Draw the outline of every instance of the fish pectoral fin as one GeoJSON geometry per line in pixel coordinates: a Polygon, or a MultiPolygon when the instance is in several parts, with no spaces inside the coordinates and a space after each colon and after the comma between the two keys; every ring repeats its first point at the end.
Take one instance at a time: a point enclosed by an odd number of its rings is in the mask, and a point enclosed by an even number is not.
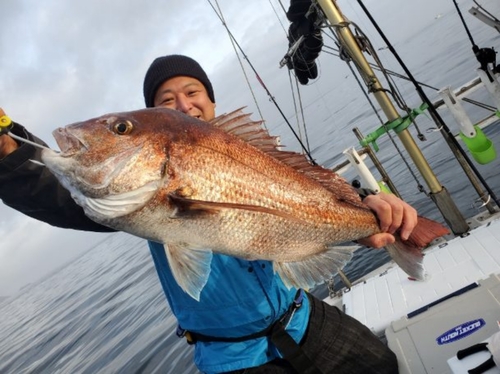
{"type": "Polygon", "coordinates": [[[218,214],[221,209],[217,203],[210,202],[190,199],[182,197],[174,193],[175,194],[169,194],[168,197],[170,203],[174,208],[174,212],[170,218],[196,218],[208,215],[218,214]]]}
{"type": "Polygon", "coordinates": [[[212,251],[208,249],[194,249],[187,244],[183,243],[178,243],[174,244],[170,243],[164,245],[165,250],[168,262],[173,275],[179,286],[188,294],[199,302],[201,292],[208,280],[211,271],[212,251]]]}
{"type": "Polygon", "coordinates": [[[293,287],[300,288],[309,289],[329,279],[349,261],[353,252],[360,246],[334,246],[328,247],[327,251],[314,255],[302,261],[292,262],[274,262],[274,271],[279,274],[284,284],[289,288],[293,287]]]}
{"type": "Polygon", "coordinates": [[[214,202],[190,199],[179,196],[175,194],[169,194],[170,203],[175,207],[174,212],[170,218],[198,218],[207,215],[216,214],[226,209],[234,209],[250,211],[278,216],[295,221],[300,221],[300,218],[282,211],[265,207],[245,204],[218,202],[214,202]]]}
{"type": "Polygon", "coordinates": [[[111,195],[101,198],[91,198],[80,194],[71,196],[82,206],[85,212],[89,217],[100,220],[105,219],[111,219],[129,214],[143,207],[156,193],[158,189],[159,181],[153,181],[142,186],[134,190],[118,194],[111,195]]]}

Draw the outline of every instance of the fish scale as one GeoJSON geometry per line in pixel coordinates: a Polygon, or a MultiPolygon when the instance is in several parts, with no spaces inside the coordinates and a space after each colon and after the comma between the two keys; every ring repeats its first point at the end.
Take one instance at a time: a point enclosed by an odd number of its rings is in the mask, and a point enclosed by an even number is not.
{"type": "MultiPolygon", "coordinates": [[[[270,260],[286,286],[309,288],[328,279],[347,262],[356,247],[342,244],[380,232],[375,215],[361,201],[357,193],[345,180],[329,170],[308,163],[304,156],[280,149],[267,131],[239,110],[206,123],[167,108],[151,108],[132,112],[114,113],[68,126],[53,133],[62,152],[42,151],[42,159],[91,219],[104,225],[164,244],[166,255],[174,277],[182,289],[198,301],[210,273],[210,264],[213,252],[254,260],[270,260]]],[[[447,230],[436,222],[420,218],[408,242],[403,242],[396,235],[396,243],[387,248],[394,260],[412,277],[423,279],[421,248],[437,237],[446,234],[447,230]]]]}

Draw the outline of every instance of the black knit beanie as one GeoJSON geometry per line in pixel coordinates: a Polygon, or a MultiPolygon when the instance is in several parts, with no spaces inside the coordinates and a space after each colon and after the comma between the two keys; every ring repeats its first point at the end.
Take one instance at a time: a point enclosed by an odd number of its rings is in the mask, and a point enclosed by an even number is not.
{"type": "Polygon", "coordinates": [[[186,76],[194,78],[200,81],[205,87],[211,102],[215,103],[213,88],[207,75],[198,62],[189,57],[181,55],[169,55],[156,58],[150,66],[145,76],[143,89],[146,107],[153,107],[156,92],[162,83],[169,79],[178,76],[186,76]]]}

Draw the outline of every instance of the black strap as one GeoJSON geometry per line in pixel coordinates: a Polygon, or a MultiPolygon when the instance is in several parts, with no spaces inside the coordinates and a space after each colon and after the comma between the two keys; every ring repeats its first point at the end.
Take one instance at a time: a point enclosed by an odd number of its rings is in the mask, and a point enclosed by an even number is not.
{"type": "Polygon", "coordinates": [[[471,374],[481,374],[496,366],[492,355],[490,358],[478,366],[472,369],[468,370],[468,373],[471,374]]]}
{"type": "Polygon", "coordinates": [[[488,343],[479,343],[477,344],[476,344],[458,351],[456,355],[459,360],[462,360],[463,358],[481,351],[488,351],[487,344],[488,343]]]}
{"type": "Polygon", "coordinates": [[[279,323],[286,325],[296,310],[301,307],[303,300],[305,291],[299,288],[292,303],[288,309],[281,318],[261,331],[247,335],[238,337],[220,337],[210,336],[185,330],[178,326],[177,329],[177,336],[180,337],[189,336],[188,343],[193,344],[198,341],[205,342],[240,342],[263,337],[270,335],[275,325],[279,323]]]}
{"type": "Polygon", "coordinates": [[[193,341],[194,342],[198,341],[205,342],[228,342],[232,343],[236,342],[240,342],[248,340],[255,339],[267,336],[269,336],[273,327],[273,323],[265,329],[249,335],[237,337],[220,337],[210,336],[198,333],[189,332],[193,341]]]}
{"type": "Polygon", "coordinates": [[[189,344],[194,344],[198,341],[205,342],[239,342],[268,336],[272,342],[281,353],[286,361],[287,360],[298,373],[317,374],[322,374],[312,361],[305,353],[300,346],[288,333],[285,328],[290,319],[298,308],[302,305],[305,291],[298,290],[293,303],[281,318],[263,330],[249,335],[238,337],[219,337],[209,336],[184,330],[178,326],[177,332],[177,336],[182,337],[186,337],[189,344]]]}
{"type": "Polygon", "coordinates": [[[317,374],[322,374],[312,361],[305,353],[300,346],[286,331],[284,325],[281,323],[276,323],[270,337],[272,342],[282,354],[285,360],[287,360],[298,373],[317,374]]]}
{"type": "MultiPolygon", "coordinates": [[[[481,351],[490,351],[487,347],[488,343],[479,343],[458,351],[456,355],[459,360],[461,360],[466,357],[473,354],[477,353],[481,351]]],[[[492,355],[490,358],[478,366],[467,371],[470,374],[480,374],[494,367],[495,367],[495,363],[492,355]]]]}

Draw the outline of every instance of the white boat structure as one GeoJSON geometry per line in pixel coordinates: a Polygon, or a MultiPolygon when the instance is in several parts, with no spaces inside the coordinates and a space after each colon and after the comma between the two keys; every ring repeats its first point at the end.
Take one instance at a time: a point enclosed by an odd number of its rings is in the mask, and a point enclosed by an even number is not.
{"type": "MultiPolygon", "coordinates": [[[[477,163],[489,163],[495,156],[494,145],[484,136],[482,129],[495,123],[500,125],[500,66],[496,66],[495,51],[491,48],[481,49],[474,45],[473,49],[481,66],[477,71],[478,77],[456,89],[444,87],[439,91],[440,99],[431,103],[421,89],[421,84],[414,79],[364,5],[362,0],[357,0],[387,45],[375,50],[360,29],[351,32],[352,23],[344,16],[336,0],[313,0],[305,15],[316,33],[330,31],[334,36],[340,58],[354,65],[367,90],[374,96],[388,122],[366,137],[354,129],[362,147],[359,151],[353,147],[343,152],[347,160],[333,169],[340,174],[348,167],[354,168],[362,186],[377,191],[388,189],[397,194],[397,190],[373,152],[378,138],[391,130],[396,133],[430,191],[429,196],[442,214],[454,235],[439,239],[425,250],[424,265],[428,275],[425,281],[413,281],[392,261],[358,279],[353,284],[340,272],[344,287],[335,292],[333,281],[329,285],[330,296],[323,299],[366,325],[397,354],[400,374],[445,373],[467,373],[491,358],[491,352],[486,349],[459,359],[456,352],[486,341],[500,330],[500,204],[466,154],[472,156],[477,163]],[[408,125],[425,109],[429,112],[477,194],[484,211],[469,219],[463,217],[445,188],[439,182],[407,130],[408,125]],[[406,79],[413,81],[424,104],[402,118],[373,69],[384,71],[365,57],[367,50],[374,61],[377,50],[391,50],[407,75],[406,79]],[[475,101],[467,96],[478,90],[486,90],[497,108],[489,106],[490,114],[476,123],[471,122],[462,104],[475,101]],[[442,111],[448,111],[458,125],[459,134],[452,134],[438,113],[442,111]],[[383,179],[378,182],[365,163],[367,154],[383,179]]],[[[289,32],[289,50],[279,65],[295,69],[294,58],[301,53],[308,54],[301,47],[308,35],[293,35],[289,32]]],[[[500,21],[474,0],[475,6],[468,11],[482,22],[500,32],[500,21]]],[[[500,373],[500,367],[492,367],[476,373],[500,373]]],[[[313,61],[305,58],[301,62],[301,69],[308,69],[313,61]]],[[[385,78],[392,72],[384,70],[385,78]]]]}
{"type": "MultiPolygon", "coordinates": [[[[433,191],[433,177],[420,157],[419,151],[413,149],[412,141],[399,133],[400,137],[427,183],[434,201],[442,213],[455,235],[439,240],[425,251],[424,264],[428,275],[425,281],[413,281],[393,262],[386,264],[351,284],[346,280],[347,286],[337,292],[332,291],[325,301],[338,307],[370,328],[373,332],[387,343],[397,356],[401,373],[467,373],[489,359],[492,355],[486,348],[458,360],[456,352],[483,342],[500,330],[500,213],[497,205],[492,203],[491,195],[483,192],[479,182],[473,177],[471,181],[483,201],[484,212],[464,221],[453,218],[454,208],[449,206],[448,195],[440,190],[433,191]]],[[[499,121],[500,109],[500,72],[486,65],[478,71],[478,78],[455,90],[445,87],[440,92],[441,100],[431,103],[434,109],[449,110],[459,125],[461,135],[454,134],[454,139],[460,138],[466,143],[486,126],[499,121]],[[468,94],[479,89],[487,89],[497,106],[496,111],[476,125],[472,124],[461,104],[468,94]]],[[[373,72],[356,46],[356,42],[334,0],[317,0],[320,6],[345,47],[350,49],[350,56],[359,68],[371,76],[373,72]]],[[[349,151],[349,161],[358,171],[363,186],[378,190],[380,186],[366,170],[364,164],[355,151],[349,151]]],[[[390,122],[397,120],[398,115],[376,87],[373,92],[390,122]]],[[[498,20],[492,18],[475,7],[469,11],[496,29],[498,20]]],[[[490,373],[500,373],[500,368],[495,366],[479,372],[490,373]]],[[[469,149],[477,161],[481,163],[481,155],[474,155],[474,147],[469,149]]],[[[489,152],[495,146],[486,143],[489,152]]]]}
{"type": "MultiPolygon", "coordinates": [[[[477,356],[462,360],[455,358],[458,351],[483,341],[499,331],[500,311],[500,213],[475,216],[469,223],[475,227],[465,236],[442,241],[425,251],[424,264],[428,274],[428,280],[421,282],[411,280],[396,264],[389,263],[363,277],[350,287],[344,289],[335,297],[327,297],[324,301],[337,306],[366,325],[379,337],[387,340],[389,347],[397,354],[401,373],[465,373],[489,358],[489,352],[480,352],[477,356]]],[[[499,367],[487,373],[500,373],[499,367]]]]}

